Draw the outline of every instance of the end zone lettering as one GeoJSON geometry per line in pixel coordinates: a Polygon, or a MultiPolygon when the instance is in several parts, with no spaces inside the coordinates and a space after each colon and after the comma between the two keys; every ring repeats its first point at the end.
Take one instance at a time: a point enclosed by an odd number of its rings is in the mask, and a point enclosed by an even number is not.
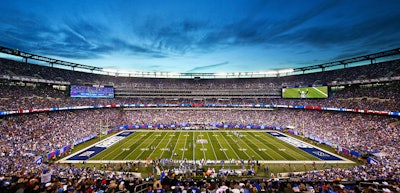
{"type": "Polygon", "coordinates": [[[120,136],[113,136],[109,138],[108,138],[103,141],[100,142],[95,145],[95,146],[100,147],[104,147],[106,148],[111,147],[111,146],[125,138],[126,137],[120,136]]]}
{"type": "Polygon", "coordinates": [[[329,153],[321,151],[314,147],[304,142],[282,134],[277,132],[266,132],[269,134],[285,142],[302,150],[322,160],[327,160],[331,161],[342,160],[342,159],[329,153]]]}
{"type": "Polygon", "coordinates": [[[134,131],[126,131],[124,132],[123,132],[108,138],[104,140],[99,142],[85,150],[76,154],[66,160],[87,160],[103,151],[104,150],[108,148],[122,140],[128,136],[134,133],[134,131]]]}

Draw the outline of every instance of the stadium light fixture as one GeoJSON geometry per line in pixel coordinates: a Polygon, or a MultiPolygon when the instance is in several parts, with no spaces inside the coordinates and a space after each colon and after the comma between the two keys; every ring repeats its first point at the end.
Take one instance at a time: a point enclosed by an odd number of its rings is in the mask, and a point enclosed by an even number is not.
{"type": "Polygon", "coordinates": [[[215,76],[227,76],[229,74],[227,73],[214,73],[215,76]]]}
{"type": "Polygon", "coordinates": [[[182,74],[175,72],[168,72],[167,74],[170,76],[179,76],[182,74]]]}
{"type": "Polygon", "coordinates": [[[119,71],[115,69],[110,69],[104,68],[103,69],[104,72],[116,73],[119,71]]]}
{"type": "Polygon", "coordinates": [[[280,73],[277,71],[267,71],[263,73],[267,75],[272,75],[280,73]]]}
{"type": "Polygon", "coordinates": [[[294,72],[294,69],[281,69],[283,70],[279,70],[278,73],[282,74],[283,73],[289,73],[294,72]]]}
{"type": "Polygon", "coordinates": [[[141,73],[137,71],[124,71],[127,73],[133,75],[138,75],[141,73]]]}

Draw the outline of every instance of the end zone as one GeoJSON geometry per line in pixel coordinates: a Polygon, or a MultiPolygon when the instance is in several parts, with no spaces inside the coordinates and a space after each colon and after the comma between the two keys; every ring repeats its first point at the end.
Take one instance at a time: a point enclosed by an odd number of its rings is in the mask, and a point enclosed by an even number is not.
{"type": "Polygon", "coordinates": [[[59,161],[61,163],[70,163],[78,161],[85,161],[96,155],[115,144],[124,139],[135,132],[136,131],[122,131],[110,137],[96,143],[86,148],[64,158],[59,161]]]}
{"type": "MultiPolygon", "coordinates": [[[[328,163],[332,162],[337,163],[356,163],[352,161],[338,155],[337,155],[315,146],[292,137],[277,131],[268,131],[267,133],[295,147],[296,147],[301,150],[328,163]]],[[[316,163],[320,162],[321,161],[316,161],[316,163]]]]}

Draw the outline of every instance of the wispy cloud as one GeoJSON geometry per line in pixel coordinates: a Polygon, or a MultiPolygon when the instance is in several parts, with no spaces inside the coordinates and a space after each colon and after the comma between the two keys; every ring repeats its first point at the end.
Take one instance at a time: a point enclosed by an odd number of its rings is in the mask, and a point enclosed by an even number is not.
{"type": "Polygon", "coordinates": [[[214,64],[201,66],[193,68],[187,71],[188,73],[193,72],[209,71],[211,72],[213,69],[219,67],[224,66],[229,64],[229,61],[225,61],[225,62],[214,64]]]}
{"type": "Polygon", "coordinates": [[[372,0],[366,0],[365,4],[372,4],[372,6],[362,6],[345,1],[313,1],[306,3],[288,0],[283,2],[267,1],[201,1],[193,3],[174,1],[166,3],[156,0],[148,2],[132,1],[85,1],[80,3],[64,1],[56,3],[48,0],[39,6],[27,0],[22,0],[4,4],[0,9],[0,44],[37,54],[81,60],[85,60],[118,57],[119,61],[129,60],[129,64],[141,63],[144,71],[172,68],[162,65],[183,64],[193,64],[185,67],[187,72],[211,71],[217,69],[232,70],[228,67],[234,63],[238,70],[240,65],[242,70],[277,68],[268,64],[300,65],[370,53],[400,46],[400,23],[398,22],[400,5],[399,0],[388,3],[377,3],[372,0]],[[220,61],[228,60],[233,61],[207,65],[196,64],[208,64],[215,60],[220,61]],[[27,3],[32,6],[23,6],[27,3]],[[206,57],[210,55],[219,57],[206,57]],[[193,62],[196,58],[200,61],[193,62]]]}

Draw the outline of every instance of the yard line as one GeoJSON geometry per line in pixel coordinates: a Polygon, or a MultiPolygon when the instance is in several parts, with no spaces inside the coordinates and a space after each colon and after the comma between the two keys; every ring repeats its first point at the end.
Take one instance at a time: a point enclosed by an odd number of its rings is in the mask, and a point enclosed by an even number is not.
{"type": "MultiPolygon", "coordinates": [[[[225,136],[222,135],[222,133],[227,133],[225,132],[221,132],[221,134],[222,138],[226,141],[228,145],[236,156],[236,159],[241,159],[239,155],[238,155],[234,149],[229,143],[226,139],[225,136]]],[[[229,159],[232,159],[230,158],[226,157],[229,159]]]]}
{"type": "MultiPolygon", "coordinates": [[[[279,147],[273,143],[270,142],[270,141],[263,139],[262,140],[275,147],[278,149],[281,148],[279,147]]],[[[306,158],[307,160],[309,159],[304,156],[298,153],[298,151],[292,150],[293,153],[299,155],[299,157],[306,158]]],[[[294,146],[293,146],[289,144],[286,144],[288,143],[281,141],[284,143],[280,143],[279,146],[287,147],[287,145],[290,145],[292,147],[294,147],[294,146]],[[283,145],[284,144],[286,145],[283,145]]],[[[283,153],[285,154],[294,159],[294,160],[298,160],[298,158],[294,157],[288,153],[283,153]]],[[[280,153],[273,150],[271,151],[275,152],[280,155],[280,153]]],[[[267,135],[269,134],[265,133],[263,134],[267,135]]],[[[297,150],[301,150],[299,149],[295,147],[297,150]]]]}
{"type": "MultiPolygon", "coordinates": [[[[186,136],[184,145],[183,149],[185,150],[186,148],[187,139],[189,135],[187,131],[186,134],[186,136]]],[[[181,160],[184,160],[184,153],[185,151],[182,151],[182,156],[181,160]]]]}
{"type": "MultiPolygon", "coordinates": [[[[218,158],[216,154],[216,152],[212,144],[212,141],[209,135],[209,132],[206,132],[209,140],[210,142],[210,144],[212,148],[215,158],[216,161],[218,158]]],[[[226,153],[227,152],[223,151],[226,157],[227,157],[226,153]]]]}
{"type": "MultiPolygon", "coordinates": [[[[116,148],[113,149],[113,150],[100,158],[98,159],[101,160],[105,158],[116,151],[120,151],[120,149],[116,148]]],[[[130,139],[123,143],[121,146],[125,146],[123,145],[128,144],[129,148],[132,144],[131,141],[137,141],[135,140],[137,139],[133,138],[131,139],[130,139]]],[[[123,151],[122,151],[111,159],[113,159],[113,160],[117,158],[117,157],[123,153],[123,151]]],[[[145,136],[141,136],[140,139],[141,139],[145,136]]],[[[137,133],[136,131],[135,133],[131,134],[133,135],[137,133]]],[[[113,146],[109,147],[112,148],[112,147],[113,146]]],[[[114,145],[116,145],[115,143],[114,145]]],[[[94,157],[96,157],[95,155],[94,157]]]]}
{"type": "MultiPolygon", "coordinates": [[[[169,149],[169,152],[171,152],[171,149],[167,146],[171,144],[172,138],[174,136],[170,136],[169,140],[165,147],[164,148],[164,152],[163,150],[160,156],[160,158],[163,158],[163,155],[165,151],[165,149],[169,149]]],[[[175,135],[175,132],[173,132],[173,135],[175,135]]]]}
{"type": "MultiPolygon", "coordinates": [[[[149,155],[150,158],[152,154],[156,151],[158,147],[161,143],[166,137],[170,132],[167,132],[163,138],[163,139],[160,140],[157,144],[155,148],[149,155]]],[[[136,158],[139,158],[140,154],[139,156],[136,158]]]]}
{"type": "MultiPolygon", "coordinates": [[[[225,149],[220,142],[219,138],[218,140],[217,137],[213,136],[217,139],[216,140],[218,143],[220,147],[220,149],[225,149]]],[[[223,151],[226,157],[226,159],[230,159],[227,153],[225,152],[227,151],[223,151]]],[[[222,135],[222,133],[218,132],[212,132],[214,133],[218,133],[222,135]]]]}
{"type": "Polygon", "coordinates": [[[183,132],[179,132],[179,135],[176,141],[173,151],[171,153],[171,158],[169,159],[173,159],[173,156],[176,151],[177,147],[178,147],[178,143],[180,139],[180,137],[182,133],[183,132]]]}
{"type": "MultiPolygon", "coordinates": [[[[266,155],[274,160],[276,160],[276,159],[275,157],[270,155],[266,152],[264,152],[266,155]]],[[[253,142],[253,140],[247,139],[248,141],[257,147],[261,148],[258,146],[258,145],[253,142]]],[[[257,139],[256,140],[262,144],[262,147],[265,147],[272,150],[273,151],[271,148],[267,146],[262,143],[257,139]]],[[[249,135],[245,135],[253,138],[254,138],[250,133],[246,133],[249,135]]],[[[259,157],[263,157],[261,155],[257,153],[259,156],[259,157]]],[[[279,154],[278,155],[285,159],[284,157],[279,154]]],[[[255,151],[252,147],[253,152],[255,151]]]]}
{"type": "MultiPolygon", "coordinates": [[[[262,145],[263,143],[263,147],[265,147],[271,151],[267,151],[272,153],[274,154],[273,155],[267,154],[269,153],[265,153],[269,156],[274,160],[278,160],[276,158],[276,156],[272,156],[275,155],[276,155],[282,158],[284,159],[282,160],[287,160],[286,158],[266,144],[262,142],[259,139],[255,138],[252,134],[251,136],[249,132],[249,136],[255,139],[261,143],[262,145]]],[[[266,140],[261,137],[261,139],[269,144],[271,144],[270,142],[266,140]]]]}
{"type": "Polygon", "coordinates": [[[192,144],[193,148],[193,159],[191,160],[196,160],[196,154],[195,151],[196,153],[196,148],[194,148],[196,143],[195,144],[194,136],[194,132],[192,136],[193,146],[192,144]]]}
{"type": "MultiPolygon", "coordinates": [[[[203,154],[204,157],[203,157],[206,161],[207,159],[207,157],[205,151],[203,151],[203,154]]],[[[202,145],[203,150],[204,150],[204,143],[201,143],[202,145]]],[[[201,131],[200,133],[202,135],[203,135],[201,131]]],[[[197,143],[196,141],[195,143],[197,143]]],[[[196,138],[197,140],[197,137],[196,138]]]]}
{"type": "MultiPolygon", "coordinates": [[[[133,153],[136,149],[140,148],[141,145],[146,141],[148,140],[145,140],[126,156],[122,159],[124,159],[128,157],[133,154],[133,153]]],[[[142,153],[146,151],[141,151],[143,152],[139,153],[135,160],[139,160],[137,158],[142,154],[144,154],[142,153]]],[[[155,136],[151,142],[152,143],[158,138],[156,137],[155,136]]],[[[158,133],[154,132],[153,135],[158,133]]],[[[150,137],[146,139],[152,139],[150,137]]]]}
{"type": "Polygon", "coordinates": [[[313,87],[311,87],[323,95],[327,97],[328,97],[328,95],[317,88],[313,87]]]}
{"type": "MultiPolygon", "coordinates": [[[[267,145],[266,146],[266,147],[276,154],[277,155],[278,155],[284,159],[282,160],[287,160],[287,158],[285,158],[285,157],[281,155],[282,151],[281,153],[276,151],[267,145]]],[[[275,147],[275,148],[279,149],[279,147],[278,147],[268,140],[267,140],[263,138],[260,139],[262,140],[268,144],[275,147]]],[[[287,153],[283,153],[296,160],[297,160],[296,158],[287,153]]],[[[265,133],[264,133],[264,134],[268,135],[265,133]]],[[[294,152],[296,152],[295,150],[294,152]]]]}
{"type": "MultiPolygon", "coordinates": [[[[235,140],[233,136],[230,137],[230,138],[235,141],[236,138],[238,138],[242,143],[243,141],[244,146],[245,144],[249,150],[256,154],[256,156],[257,156],[261,159],[257,159],[259,160],[263,159],[258,153],[254,151],[252,147],[251,147],[242,139],[238,137],[236,137],[235,140]]],[[[250,155],[245,151],[244,151],[246,155],[250,155]]],[[[250,159],[250,156],[249,157],[250,159]]]]}
{"type": "MultiPolygon", "coordinates": [[[[314,158],[315,158],[317,157],[311,156],[313,155],[306,153],[308,152],[305,152],[297,147],[294,146],[290,144],[288,144],[289,146],[297,150],[293,150],[293,154],[296,154],[300,157],[293,157],[291,154],[285,153],[296,160],[302,159],[307,160],[311,159],[309,158],[304,155],[299,153],[299,152],[303,152],[307,154],[305,155],[309,155],[314,158]]],[[[283,140],[277,139],[281,141],[284,143],[279,143],[279,146],[283,146],[283,144],[286,144],[288,143],[282,141],[283,140]]],[[[271,144],[274,145],[276,148],[277,146],[273,144],[275,143],[271,144]]],[[[284,146],[288,147],[286,145],[284,146]]],[[[319,158],[317,158],[318,159],[319,161],[319,158]]]]}
{"type": "MultiPolygon", "coordinates": [[[[139,148],[139,146],[143,144],[144,141],[150,140],[152,138],[150,137],[147,138],[143,141],[141,142],[143,143],[138,144],[135,149],[132,150],[129,154],[125,156],[122,160],[125,160],[126,158],[130,158],[129,157],[132,153],[136,151],[137,148],[139,148]]],[[[134,145],[132,144],[128,147],[132,147],[134,145]]],[[[155,135],[155,133],[153,133],[150,135],[155,135]]],[[[146,136],[147,137],[147,133],[146,136]]]]}
{"type": "MultiPolygon", "coordinates": [[[[292,147],[297,150],[301,150],[299,151],[294,151],[294,154],[297,154],[299,157],[300,158],[300,157],[306,160],[308,160],[311,159],[306,156],[305,155],[307,155],[311,157],[316,158],[319,160],[320,160],[320,159],[302,150],[297,147],[290,144],[289,143],[290,147],[292,147]],[[306,154],[304,155],[302,154],[298,152],[303,152],[306,154]]],[[[290,139],[290,136],[286,136],[289,137],[290,139]]],[[[279,140],[283,141],[280,139],[279,139],[279,140]]],[[[310,144],[309,144],[309,145],[313,146],[310,144]]],[[[299,159],[295,159],[298,160],[299,160],[299,159]]]]}

